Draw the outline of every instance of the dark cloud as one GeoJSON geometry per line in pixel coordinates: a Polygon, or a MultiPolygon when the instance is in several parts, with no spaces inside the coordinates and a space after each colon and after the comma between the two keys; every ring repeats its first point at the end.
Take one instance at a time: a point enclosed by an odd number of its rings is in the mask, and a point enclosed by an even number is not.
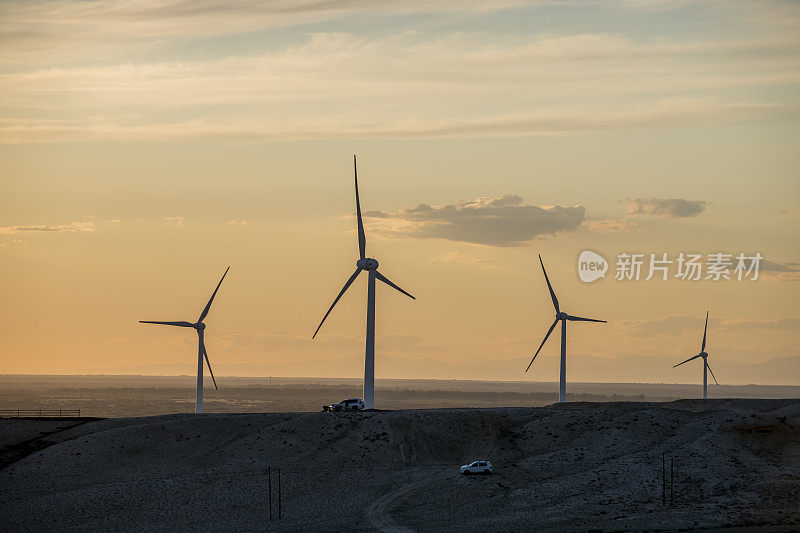
{"type": "Polygon", "coordinates": [[[759,271],[768,272],[798,272],[798,264],[793,262],[788,263],[784,264],[768,261],[762,259],[759,264],[759,271]]]}
{"type": "Polygon", "coordinates": [[[768,261],[761,259],[759,266],[759,271],[763,274],[765,279],[777,281],[794,282],[800,282],[800,263],[794,262],[780,263],[768,261]]]}
{"type": "Polygon", "coordinates": [[[662,199],[651,197],[649,198],[626,198],[629,207],[627,213],[635,215],[654,215],[678,218],[695,216],[705,211],[707,202],[698,200],[672,199],[662,199]]]}
{"type": "Polygon", "coordinates": [[[506,195],[500,198],[482,198],[441,206],[422,204],[394,212],[368,211],[364,216],[375,220],[373,224],[378,231],[411,238],[432,238],[496,246],[521,246],[539,236],[574,231],[581,226],[585,218],[585,208],[581,206],[552,206],[542,207],[523,204],[523,199],[517,195],[506,195]]]}

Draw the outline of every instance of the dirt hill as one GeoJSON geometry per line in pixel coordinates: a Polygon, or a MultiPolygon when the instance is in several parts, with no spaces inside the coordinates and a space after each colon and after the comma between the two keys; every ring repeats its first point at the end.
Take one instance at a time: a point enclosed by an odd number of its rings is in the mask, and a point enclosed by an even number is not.
{"type": "Polygon", "coordinates": [[[154,417],[76,421],[0,420],[0,498],[0,521],[8,531],[101,530],[256,530],[266,528],[332,530],[370,529],[395,530],[637,530],[800,525],[800,400],[686,400],[668,403],[571,403],[538,408],[451,409],[386,411],[349,414],[316,413],[171,415],[154,417]],[[459,476],[458,466],[476,458],[488,458],[497,468],[494,476],[459,476]],[[273,471],[273,513],[277,517],[277,469],[281,468],[282,520],[268,521],[267,467],[273,471]],[[666,455],[668,490],[670,458],[674,460],[674,495],[662,505],[662,454],[666,455]]]}

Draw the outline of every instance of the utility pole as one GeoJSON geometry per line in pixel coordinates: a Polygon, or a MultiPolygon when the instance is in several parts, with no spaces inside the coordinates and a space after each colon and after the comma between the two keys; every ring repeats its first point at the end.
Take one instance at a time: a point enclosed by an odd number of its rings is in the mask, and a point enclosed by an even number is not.
{"type": "Polygon", "coordinates": [[[280,467],[277,472],[278,488],[278,519],[280,520],[282,516],[282,512],[281,479],[281,474],[280,467]]]}
{"type": "Polygon", "coordinates": [[[271,467],[268,467],[268,490],[269,494],[268,498],[269,502],[269,520],[271,521],[273,517],[272,508],[272,497],[271,474],[271,467]]]}

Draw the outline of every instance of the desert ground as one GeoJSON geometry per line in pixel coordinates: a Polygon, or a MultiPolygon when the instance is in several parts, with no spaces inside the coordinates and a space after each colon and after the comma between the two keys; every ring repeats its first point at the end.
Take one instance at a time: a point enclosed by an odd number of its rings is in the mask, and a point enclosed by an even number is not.
{"type": "Polygon", "coordinates": [[[0,522],[6,531],[113,530],[381,530],[385,531],[664,530],[732,528],[800,529],[800,399],[706,401],[575,403],[538,407],[393,410],[358,413],[300,413],[184,414],[131,418],[55,420],[0,419],[0,498],[0,522]],[[488,458],[496,467],[495,475],[465,477],[458,474],[458,466],[476,458],[488,458]],[[281,468],[282,519],[269,521],[267,467],[273,471],[273,513],[277,516],[276,471],[281,468]],[[666,456],[668,489],[670,459],[674,460],[674,493],[662,504],[662,453],[666,456]]]}

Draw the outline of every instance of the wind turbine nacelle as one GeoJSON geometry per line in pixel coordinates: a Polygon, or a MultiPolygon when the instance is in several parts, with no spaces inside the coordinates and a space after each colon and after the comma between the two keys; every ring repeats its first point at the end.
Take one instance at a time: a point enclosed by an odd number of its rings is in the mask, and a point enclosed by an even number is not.
{"type": "Polygon", "coordinates": [[[198,330],[203,330],[207,327],[206,326],[203,322],[195,324],[195,328],[198,330]]]}
{"type": "Polygon", "coordinates": [[[378,261],[372,258],[366,258],[357,260],[357,267],[367,270],[376,270],[379,265],[378,261]]]}

